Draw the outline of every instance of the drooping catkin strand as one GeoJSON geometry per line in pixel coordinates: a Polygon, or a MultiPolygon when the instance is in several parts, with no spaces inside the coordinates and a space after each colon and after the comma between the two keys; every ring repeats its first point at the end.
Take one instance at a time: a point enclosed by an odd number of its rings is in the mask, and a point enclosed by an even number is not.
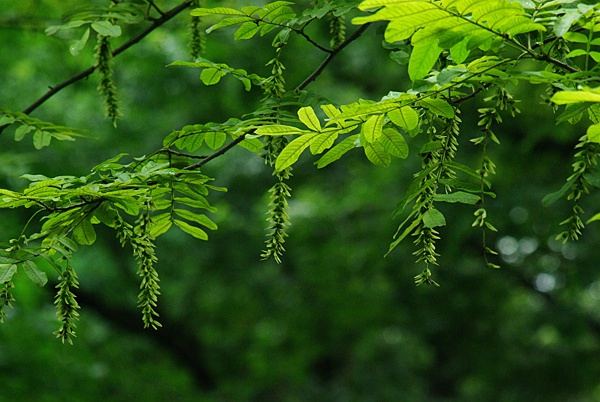
{"type": "Polygon", "coordinates": [[[120,106],[117,94],[117,90],[113,75],[112,60],[113,58],[111,45],[108,37],[102,35],[98,35],[95,49],[96,69],[100,77],[98,87],[97,87],[99,94],[103,97],[105,109],[105,115],[110,119],[116,128],[117,119],[122,117],[122,110],[120,106]]]}

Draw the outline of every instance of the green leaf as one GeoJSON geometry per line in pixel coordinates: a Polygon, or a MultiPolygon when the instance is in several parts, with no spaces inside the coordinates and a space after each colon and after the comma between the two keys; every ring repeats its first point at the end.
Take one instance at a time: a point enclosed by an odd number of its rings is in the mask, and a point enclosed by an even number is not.
{"type": "Polygon", "coordinates": [[[581,103],[567,104],[563,113],[559,115],[556,119],[556,124],[559,124],[563,122],[567,121],[573,124],[577,122],[581,119],[583,112],[591,105],[585,101],[581,103]]]}
{"type": "Polygon", "coordinates": [[[210,67],[212,68],[207,68],[202,71],[200,77],[201,81],[207,86],[217,84],[223,76],[227,74],[222,70],[210,67]]]}
{"type": "Polygon", "coordinates": [[[244,13],[235,9],[223,7],[217,7],[213,8],[197,8],[191,11],[189,15],[199,17],[211,15],[245,15],[244,13]]]}
{"type": "Polygon", "coordinates": [[[206,31],[207,34],[212,32],[218,29],[247,22],[251,21],[255,21],[254,20],[253,18],[244,16],[245,17],[232,17],[226,18],[222,20],[218,23],[208,28],[206,31]]]}
{"type": "Polygon", "coordinates": [[[15,141],[21,141],[25,136],[28,132],[32,131],[35,127],[28,125],[20,125],[15,131],[15,141]]]}
{"type": "Polygon", "coordinates": [[[17,263],[21,262],[21,259],[17,257],[13,254],[3,249],[0,249],[0,263],[5,264],[10,264],[17,263]]]}
{"type": "Polygon", "coordinates": [[[48,132],[39,130],[34,131],[33,140],[33,144],[35,148],[39,150],[49,145],[51,141],[52,137],[48,132]]]}
{"type": "Polygon", "coordinates": [[[555,103],[560,105],[565,104],[577,103],[582,102],[600,102],[600,89],[596,88],[597,89],[591,89],[571,91],[564,91],[558,92],[553,95],[550,100],[555,103]]]}
{"type": "Polygon", "coordinates": [[[585,35],[579,32],[566,32],[563,36],[564,39],[570,42],[579,43],[587,43],[589,38],[585,35]]]}
{"type": "Polygon", "coordinates": [[[79,244],[84,245],[90,245],[94,243],[96,239],[96,233],[91,222],[91,218],[86,218],[81,221],[81,223],[76,226],[73,231],[73,237],[79,244]]]}
{"type": "Polygon", "coordinates": [[[84,32],[82,36],[79,40],[73,41],[71,43],[69,49],[70,53],[74,56],[76,56],[82,51],[86,44],[89,38],[90,31],[88,27],[84,32]]]}
{"type": "Polygon", "coordinates": [[[183,221],[175,219],[174,221],[175,225],[179,227],[182,231],[191,235],[196,238],[200,239],[201,240],[208,240],[208,236],[206,232],[203,230],[197,227],[191,225],[183,221]]]}
{"type": "Polygon", "coordinates": [[[561,189],[553,193],[548,194],[544,197],[542,201],[542,206],[547,207],[551,205],[564,196],[570,189],[570,188],[574,183],[576,179],[577,178],[573,178],[572,180],[566,182],[561,188],[561,189]]]}
{"type": "Polygon", "coordinates": [[[370,116],[362,126],[362,133],[365,139],[369,143],[373,143],[379,139],[382,135],[382,131],[383,123],[385,116],[383,113],[382,114],[370,116]]]}
{"type": "Polygon", "coordinates": [[[424,226],[428,228],[432,228],[446,225],[446,221],[444,215],[438,210],[433,208],[426,211],[423,215],[423,222],[424,226]]]}
{"type": "Polygon", "coordinates": [[[443,49],[437,45],[438,41],[436,40],[429,42],[421,42],[415,45],[411,54],[408,67],[409,78],[414,82],[423,78],[430,72],[437,61],[443,49]]]}
{"type": "Polygon", "coordinates": [[[255,134],[260,135],[278,136],[283,135],[299,135],[307,132],[296,127],[283,125],[269,125],[267,126],[260,126],[255,130],[255,134]]]}
{"type": "Polygon", "coordinates": [[[17,271],[17,265],[15,264],[1,264],[0,267],[0,284],[2,284],[11,281],[11,280],[13,276],[17,271]]]}
{"type": "Polygon", "coordinates": [[[261,151],[264,147],[264,144],[257,138],[247,138],[238,144],[238,145],[252,152],[257,152],[261,151]]]}
{"type": "Polygon", "coordinates": [[[246,22],[242,24],[234,34],[234,39],[237,40],[251,39],[254,36],[260,31],[261,27],[257,22],[251,21],[253,22],[246,22]]]}
{"type": "Polygon", "coordinates": [[[442,149],[443,147],[442,143],[439,141],[431,141],[426,143],[421,147],[421,148],[419,152],[420,154],[424,154],[436,151],[442,149]]]}
{"type": "MultiPolygon", "coordinates": [[[[596,213],[594,216],[589,219],[586,223],[588,224],[593,222],[598,221],[600,220],[600,213],[596,213]]],[[[1,276],[0,278],[1,280],[1,276]]]]}
{"type": "Polygon", "coordinates": [[[586,55],[587,53],[585,50],[581,49],[575,49],[567,54],[567,55],[564,56],[567,58],[571,58],[579,56],[586,55]]]}
{"type": "Polygon", "coordinates": [[[99,34],[104,36],[117,37],[121,35],[122,31],[120,26],[113,24],[105,19],[104,21],[96,21],[91,24],[91,28],[95,30],[99,34]]]}
{"type": "Polygon", "coordinates": [[[589,126],[587,130],[587,139],[589,142],[600,143],[600,124],[594,124],[590,126],[589,126]]]}
{"type": "Polygon", "coordinates": [[[396,157],[404,159],[408,156],[409,150],[408,145],[406,141],[402,135],[396,130],[392,128],[385,128],[382,132],[382,136],[380,139],[381,144],[383,145],[384,149],[392,155],[396,157]]]}
{"type": "Polygon", "coordinates": [[[480,196],[478,195],[460,191],[455,192],[447,194],[436,194],[434,197],[434,201],[439,201],[451,203],[456,203],[456,202],[460,203],[469,204],[473,205],[480,201],[480,196]]]}
{"type": "Polygon", "coordinates": [[[378,142],[363,144],[365,154],[372,163],[377,166],[388,167],[391,162],[391,158],[389,153],[385,149],[382,144],[378,142]]]}
{"type": "Polygon", "coordinates": [[[452,58],[456,64],[460,64],[464,62],[468,57],[470,53],[468,46],[469,38],[466,38],[461,41],[450,48],[450,53],[452,58]]]}
{"type": "Polygon", "coordinates": [[[117,163],[123,157],[129,155],[126,153],[121,153],[116,156],[107,160],[102,162],[91,169],[93,171],[104,171],[112,169],[121,169],[122,167],[123,166],[117,163]]]}
{"type": "Polygon", "coordinates": [[[286,168],[290,166],[297,161],[304,150],[311,145],[312,142],[316,140],[319,134],[306,134],[297,138],[292,141],[285,147],[277,158],[275,165],[276,171],[281,171],[286,168]]]}
{"type": "Polygon", "coordinates": [[[60,30],[66,30],[82,26],[82,25],[90,23],[88,22],[90,21],[77,20],[73,20],[61,25],[55,26],[51,26],[46,29],[45,32],[48,36],[52,35],[60,30]]]}
{"type": "Polygon", "coordinates": [[[192,212],[187,210],[179,209],[174,209],[175,214],[176,214],[180,217],[188,220],[202,225],[206,227],[211,230],[217,230],[218,226],[209,218],[205,215],[192,212]]]}
{"type": "Polygon", "coordinates": [[[559,38],[565,35],[570,29],[574,22],[578,21],[582,16],[579,11],[575,10],[576,11],[571,11],[566,13],[557,19],[553,27],[554,34],[559,38]]]}
{"type": "Polygon", "coordinates": [[[298,116],[301,122],[305,125],[311,130],[321,132],[321,127],[320,122],[314,111],[312,107],[306,106],[298,110],[298,116]]]}
{"type": "Polygon", "coordinates": [[[215,131],[215,132],[207,132],[204,138],[204,142],[208,145],[207,146],[213,150],[215,150],[219,148],[223,145],[226,140],[226,135],[224,132],[219,132],[215,131]]]}
{"type": "Polygon", "coordinates": [[[211,206],[206,199],[202,198],[203,199],[194,199],[186,197],[175,197],[175,201],[183,204],[193,208],[198,208],[205,209],[211,212],[216,212],[216,208],[211,206]]]}
{"type": "Polygon", "coordinates": [[[419,120],[419,115],[415,110],[408,106],[404,106],[398,109],[395,109],[387,113],[387,115],[392,122],[406,131],[410,131],[414,129],[418,126],[419,120]]]}
{"type": "Polygon", "coordinates": [[[183,136],[182,140],[177,142],[176,145],[181,149],[186,148],[188,151],[193,152],[200,148],[204,141],[206,136],[206,132],[201,132],[183,136]]]}
{"type": "Polygon", "coordinates": [[[152,225],[150,228],[150,234],[156,238],[157,237],[165,233],[169,230],[172,225],[171,212],[167,212],[152,217],[152,225]]]}
{"type": "Polygon", "coordinates": [[[356,148],[356,142],[360,134],[356,134],[346,138],[331,149],[320,158],[316,163],[318,168],[322,168],[335,161],[341,158],[344,154],[353,149],[356,148]]]}
{"type": "Polygon", "coordinates": [[[27,275],[36,285],[41,287],[45,285],[48,281],[46,273],[40,270],[37,266],[33,261],[25,261],[22,266],[24,271],[27,275]]]}
{"type": "Polygon", "coordinates": [[[590,51],[589,54],[595,62],[600,63],[600,52],[596,51],[590,51]]]}
{"type": "Polygon", "coordinates": [[[14,116],[6,115],[2,115],[0,118],[0,126],[9,125],[15,122],[16,120],[14,116]]]}
{"type": "Polygon", "coordinates": [[[325,150],[331,147],[337,138],[338,134],[337,129],[332,131],[327,131],[318,135],[314,142],[310,146],[310,152],[314,155],[320,154],[325,150]]]}
{"type": "Polygon", "coordinates": [[[432,112],[437,115],[448,118],[454,118],[454,109],[449,103],[442,99],[438,98],[425,98],[420,100],[420,104],[424,107],[432,112]]]}
{"type": "Polygon", "coordinates": [[[340,110],[333,105],[329,104],[325,104],[320,106],[323,111],[329,119],[333,119],[334,118],[341,113],[340,110]]]}
{"type": "MultiPolygon", "coordinates": [[[[394,236],[394,241],[390,245],[386,256],[405,238],[412,233],[415,228],[419,225],[422,219],[421,217],[417,217],[408,227],[406,227],[402,234],[398,236],[399,231],[403,226],[406,221],[405,221],[399,226],[398,230],[394,236]]],[[[407,220],[413,216],[410,214],[407,220]]]]}

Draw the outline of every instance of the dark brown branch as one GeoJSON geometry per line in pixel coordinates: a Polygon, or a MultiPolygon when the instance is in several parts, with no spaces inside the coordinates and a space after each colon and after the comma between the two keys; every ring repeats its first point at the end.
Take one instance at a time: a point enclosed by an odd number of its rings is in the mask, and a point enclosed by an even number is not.
{"type": "MultiPolygon", "coordinates": [[[[139,42],[153,31],[173,18],[188,7],[192,2],[188,0],[165,13],[159,18],[155,19],[151,25],[139,34],[126,42],[118,48],[113,51],[113,56],[116,56],[128,49],[139,42]]],[[[23,111],[23,113],[28,115],[60,91],[68,86],[89,76],[95,71],[96,66],[92,66],[85,70],[57,85],[52,87],[43,95],[23,111]]],[[[7,125],[0,127],[0,133],[1,133],[6,126],[7,125]]]]}
{"type": "Polygon", "coordinates": [[[295,92],[303,89],[320,75],[337,54],[341,52],[344,48],[359,37],[372,23],[368,23],[363,25],[357,30],[349,37],[337,47],[331,51],[327,57],[315,71],[300,84],[296,87],[295,92]]]}

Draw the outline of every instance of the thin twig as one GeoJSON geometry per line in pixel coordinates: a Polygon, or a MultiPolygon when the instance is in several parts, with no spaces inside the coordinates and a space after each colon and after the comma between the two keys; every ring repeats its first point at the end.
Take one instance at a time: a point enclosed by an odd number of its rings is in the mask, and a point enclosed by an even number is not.
{"type": "Polygon", "coordinates": [[[295,91],[299,91],[303,89],[320,75],[337,54],[341,52],[344,48],[359,37],[372,23],[368,23],[363,25],[357,30],[349,37],[337,47],[330,52],[330,53],[317,69],[300,84],[295,88],[295,91]]]}
{"type": "Polygon", "coordinates": [[[225,146],[214,153],[208,156],[201,161],[194,164],[184,167],[183,170],[193,170],[198,168],[202,166],[212,160],[220,156],[225,153],[236,145],[244,140],[247,133],[245,133],[236,138],[230,143],[226,146],[225,146]]]}

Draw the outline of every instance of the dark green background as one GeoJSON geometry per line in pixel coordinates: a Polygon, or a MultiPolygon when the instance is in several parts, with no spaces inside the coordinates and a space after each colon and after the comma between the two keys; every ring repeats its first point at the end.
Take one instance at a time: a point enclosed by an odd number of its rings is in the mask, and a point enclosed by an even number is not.
{"type": "MultiPolygon", "coordinates": [[[[207,165],[203,171],[230,192],[210,196],[218,212],[212,216],[220,227],[205,244],[173,230],[157,241],[162,294],[159,307],[163,329],[143,331],[141,317],[135,306],[138,289],[135,262],[110,231],[100,231],[98,242],[77,252],[74,264],[82,283],[77,297],[83,308],[75,346],[63,345],[51,334],[58,326],[54,313],[52,285],[37,289],[23,274],[15,277],[17,303],[0,329],[0,401],[546,401],[600,401],[600,275],[597,225],[591,224],[580,242],[563,245],[553,240],[570,208],[562,199],[550,208],[541,207],[542,196],[561,187],[570,170],[572,149],[585,126],[555,125],[550,109],[540,101],[541,88],[521,85],[510,90],[521,100],[522,114],[495,129],[502,144],[489,150],[499,173],[492,179],[498,198],[487,202],[491,221],[500,230],[490,240],[501,253],[501,270],[486,269],[480,250],[480,231],[471,228],[473,207],[441,205],[449,226],[441,228],[440,267],[433,270],[440,287],[415,287],[412,279],[422,268],[414,264],[410,239],[383,258],[398,222],[390,218],[418,166],[419,137],[411,143],[411,155],[407,161],[395,160],[389,169],[375,168],[358,151],[319,171],[307,155],[293,168],[290,235],[283,264],[260,261],[268,200],[266,192],[275,180],[260,158],[243,149],[234,150],[207,165]]],[[[225,77],[217,86],[204,87],[198,78],[199,70],[164,66],[177,59],[187,60],[187,17],[184,13],[115,60],[116,77],[126,116],[115,130],[103,116],[95,75],[62,91],[34,113],[35,117],[87,130],[92,137],[35,151],[29,139],[16,143],[11,128],[1,134],[0,185],[20,189],[27,183],[17,177],[25,172],[49,175],[86,174],[92,166],[123,151],[139,157],[159,147],[165,135],[187,124],[239,118],[255,109],[262,94],[257,90],[247,93],[238,81],[225,77]]],[[[44,28],[59,21],[61,13],[81,3],[77,1],[4,1],[0,1],[0,109],[23,110],[47,89],[93,64],[91,42],[77,58],[68,53],[68,40],[43,35],[44,28]]],[[[349,46],[308,89],[337,103],[380,98],[390,91],[410,88],[404,67],[391,60],[381,45],[381,30],[375,26],[349,46]]],[[[206,58],[265,76],[270,72],[264,64],[274,56],[269,37],[234,43],[231,29],[209,35],[206,58]]],[[[288,87],[293,88],[317,67],[326,55],[294,36],[283,53],[288,87]]],[[[477,136],[476,119],[483,100],[477,97],[464,107],[459,160],[477,167],[479,151],[468,140],[477,136]]],[[[2,242],[18,234],[29,216],[26,211],[0,211],[2,242]]],[[[590,194],[583,204],[589,216],[599,210],[598,194],[590,194]]],[[[323,43],[328,42],[326,23],[309,31],[323,43]]],[[[130,26],[116,45],[143,29],[130,26]]],[[[175,1],[158,2],[165,10],[176,5],[175,1]]],[[[247,5],[225,1],[209,3],[231,6],[247,5]]]]}

